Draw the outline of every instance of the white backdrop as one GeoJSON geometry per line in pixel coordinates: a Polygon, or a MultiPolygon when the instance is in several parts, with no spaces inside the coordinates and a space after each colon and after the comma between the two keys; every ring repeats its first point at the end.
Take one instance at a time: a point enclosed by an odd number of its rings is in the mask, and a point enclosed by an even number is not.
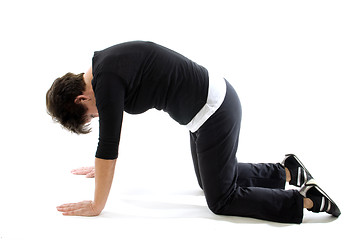
{"type": "Polygon", "coordinates": [[[362,168],[363,118],[362,110],[363,18],[363,4],[359,1],[231,1],[200,1],[196,0],[172,1],[153,0],[113,1],[20,1],[0,2],[1,50],[0,64],[1,76],[0,100],[1,106],[0,132],[2,137],[0,171],[0,239],[122,239],[142,239],[153,237],[164,239],[184,239],[191,236],[215,239],[229,237],[281,238],[281,233],[303,238],[310,234],[343,237],[345,232],[357,231],[361,213],[359,182],[362,168]],[[150,40],[179,52],[200,64],[220,71],[238,92],[243,106],[243,116],[238,159],[245,162],[281,162],[285,153],[295,153],[301,158],[324,188],[338,203],[342,211],[341,217],[335,221],[323,214],[316,215],[307,212],[303,225],[277,224],[245,218],[215,216],[208,210],[202,193],[198,188],[189,151],[189,133],[163,113],[153,110],[138,116],[125,115],[116,174],[108,204],[102,215],[96,218],[64,217],[54,208],[61,203],[93,199],[93,180],[70,175],[71,168],[93,165],[97,141],[97,120],[92,123],[94,131],[86,137],[68,133],[52,122],[45,109],[45,94],[54,79],[69,71],[77,73],[86,71],[90,66],[93,52],[120,42],[131,40],[150,40]]]}

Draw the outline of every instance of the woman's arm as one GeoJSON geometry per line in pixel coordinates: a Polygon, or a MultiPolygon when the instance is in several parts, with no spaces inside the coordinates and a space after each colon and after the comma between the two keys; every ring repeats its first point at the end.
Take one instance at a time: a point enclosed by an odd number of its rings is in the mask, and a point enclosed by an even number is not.
{"type": "Polygon", "coordinates": [[[95,187],[94,202],[96,206],[99,211],[99,213],[102,211],[106,204],[107,200],[111,187],[113,179],[116,162],[116,160],[107,160],[96,158],[95,161],[95,187]]]}
{"type": "Polygon", "coordinates": [[[116,162],[116,160],[107,160],[96,158],[95,161],[95,186],[94,201],[84,201],[76,203],[63,204],[63,205],[57,207],[57,211],[63,212],[63,215],[78,216],[96,216],[100,214],[104,208],[106,204],[109,193],[111,188],[116,162]]]}

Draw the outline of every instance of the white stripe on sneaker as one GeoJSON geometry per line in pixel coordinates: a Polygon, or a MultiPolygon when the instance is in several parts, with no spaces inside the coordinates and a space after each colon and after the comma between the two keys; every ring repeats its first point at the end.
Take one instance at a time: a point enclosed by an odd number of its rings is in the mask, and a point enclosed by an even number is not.
{"type": "Polygon", "coordinates": [[[304,170],[304,183],[308,182],[307,181],[307,173],[305,169],[304,170]]]}
{"type": "Polygon", "coordinates": [[[320,208],[320,212],[322,212],[324,208],[325,204],[325,198],[323,195],[320,208]]]}
{"type": "Polygon", "coordinates": [[[331,203],[328,199],[328,207],[326,211],[327,212],[329,212],[331,208],[331,203]]]}
{"type": "Polygon", "coordinates": [[[297,186],[301,186],[300,183],[301,173],[301,169],[302,171],[301,167],[298,167],[298,171],[297,182],[297,186]]]}

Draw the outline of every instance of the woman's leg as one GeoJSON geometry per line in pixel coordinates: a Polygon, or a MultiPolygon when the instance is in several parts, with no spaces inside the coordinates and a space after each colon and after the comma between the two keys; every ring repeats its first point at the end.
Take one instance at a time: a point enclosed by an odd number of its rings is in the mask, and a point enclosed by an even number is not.
{"type": "Polygon", "coordinates": [[[260,163],[256,164],[250,163],[238,163],[238,177],[237,182],[238,186],[245,187],[259,187],[268,188],[285,189],[286,179],[286,175],[285,168],[279,163],[275,164],[271,163],[260,163]]]}
{"type": "MultiPolygon", "coordinates": [[[[196,144],[195,149],[200,176],[200,182],[203,187],[209,208],[216,214],[250,217],[280,222],[299,223],[302,221],[303,206],[303,197],[296,191],[291,190],[287,191],[279,189],[272,189],[257,187],[242,187],[238,185],[239,180],[248,178],[241,176],[239,179],[238,174],[245,172],[253,171],[254,167],[237,163],[236,154],[238,143],[241,115],[241,110],[238,97],[233,88],[227,82],[227,93],[223,104],[211,118],[196,132],[192,134],[196,144]]],[[[283,174],[281,169],[276,171],[283,174]]]]}
{"type": "Polygon", "coordinates": [[[190,143],[191,151],[194,167],[194,168],[196,175],[198,183],[201,189],[203,189],[202,183],[201,180],[199,167],[197,154],[196,151],[196,144],[195,139],[192,133],[190,131],[190,143]]]}
{"type": "MultiPolygon", "coordinates": [[[[284,189],[286,181],[285,169],[281,164],[263,163],[256,164],[248,163],[238,163],[238,172],[237,185],[241,187],[256,187],[271,188],[284,189]]],[[[190,132],[190,139],[191,153],[193,161],[195,171],[197,179],[199,186],[203,189],[198,161],[198,157],[196,151],[196,137],[190,132]]]]}

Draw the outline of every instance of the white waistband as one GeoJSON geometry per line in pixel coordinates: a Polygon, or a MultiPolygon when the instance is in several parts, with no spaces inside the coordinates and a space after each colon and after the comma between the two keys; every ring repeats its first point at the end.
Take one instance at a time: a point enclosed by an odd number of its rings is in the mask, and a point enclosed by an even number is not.
{"type": "Polygon", "coordinates": [[[214,75],[208,71],[209,77],[209,84],[207,100],[206,104],[202,108],[186,126],[189,131],[194,132],[198,130],[209,118],[209,117],[213,115],[222,104],[224,100],[226,93],[226,83],[223,77],[218,75],[214,75]]]}

